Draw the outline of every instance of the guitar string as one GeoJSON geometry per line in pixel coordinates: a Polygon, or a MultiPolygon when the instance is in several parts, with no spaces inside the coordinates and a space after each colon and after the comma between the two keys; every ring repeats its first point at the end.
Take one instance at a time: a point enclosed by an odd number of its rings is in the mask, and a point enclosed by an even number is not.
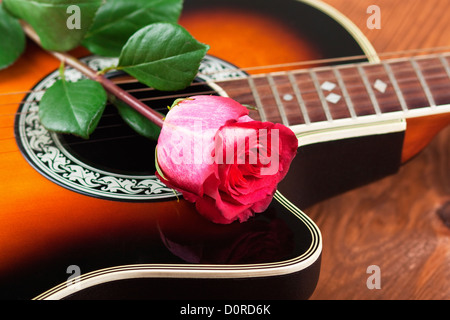
{"type": "MultiPolygon", "coordinates": [[[[158,97],[145,98],[141,101],[144,101],[164,99],[187,96],[184,94],[175,95],[158,97]]],[[[40,92],[31,90],[27,91],[8,93],[4,93],[0,94],[0,96],[20,94],[24,94],[34,92],[40,92]]],[[[143,92],[155,90],[151,88],[140,88],[138,89],[132,89],[128,91],[135,92],[143,92]]],[[[131,80],[118,81],[117,84],[135,83],[139,81],[133,79],[129,79],[131,80]]],[[[206,82],[197,82],[192,84],[192,86],[199,85],[204,85],[206,82]]],[[[105,126],[101,126],[96,129],[111,128],[111,125],[107,125],[105,126]]],[[[0,139],[0,141],[3,140],[15,139],[15,137],[8,137],[6,138],[4,137],[0,139]]],[[[355,59],[355,55],[354,57],[349,58],[347,57],[338,59],[339,60],[343,61],[341,60],[355,59]]],[[[266,69],[274,66],[265,66],[263,67],[254,67],[261,69],[266,69]]],[[[216,93],[213,91],[208,92],[196,93],[197,94],[203,94],[216,93]]],[[[7,103],[8,105],[13,104],[17,104],[19,105],[26,102],[20,102],[18,103],[7,103]]],[[[401,81],[406,82],[414,78],[408,79],[402,79],[401,81]]],[[[438,77],[430,77],[426,80],[432,80],[438,77]]],[[[426,69],[422,69],[422,71],[431,70],[433,67],[426,69]]],[[[19,113],[9,114],[9,115],[15,116],[19,113]]],[[[0,127],[0,129],[6,129],[9,127],[0,127]]],[[[351,89],[352,86],[347,86],[347,89],[351,89]]],[[[357,56],[356,57],[367,58],[364,56],[357,56]]],[[[99,142],[96,140],[92,140],[92,142],[99,142]]],[[[401,73],[401,69],[396,71],[401,73]]],[[[310,93],[317,91],[311,90],[310,93]]],[[[383,73],[377,73],[385,75],[384,71],[383,73]]],[[[306,104],[310,101],[306,100],[306,104]]],[[[306,90],[305,94],[309,93],[306,90]]],[[[431,58],[437,58],[436,56],[431,58]]],[[[286,67],[286,64],[282,65],[286,67]]],[[[334,67],[340,67],[339,65],[334,67]]],[[[414,80],[418,80],[415,77],[414,80]]],[[[2,115],[8,115],[7,113],[2,115]]],[[[1,105],[7,105],[5,104],[0,104],[1,105]]],[[[336,61],[336,59],[331,59],[336,61]]],[[[275,66],[280,66],[279,64],[275,66]]],[[[108,114],[104,116],[109,116],[108,114]]],[[[114,138],[119,138],[118,136],[114,138]]],[[[91,141],[87,140],[86,142],[91,141]]],[[[316,99],[313,101],[317,101],[316,99]]],[[[156,109],[159,111],[160,109],[156,109]]],[[[407,69],[410,70],[410,68],[407,69]]],[[[416,52],[418,51],[413,51],[416,52]]],[[[44,90],[39,90],[42,91],[44,90]]],[[[110,115],[113,116],[115,115],[110,115]]]]}
{"type": "MultiPolygon", "coordinates": [[[[219,71],[203,73],[198,74],[201,76],[210,76],[225,73],[241,71],[245,72],[279,68],[289,68],[320,64],[326,64],[343,62],[357,60],[365,60],[371,56],[359,55],[354,56],[342,57],[323,59],[303,61],[289,63],[268,65],[264,66],[258,66],[242,68],[227,69],[223,69],[219,71]]],[[[401,55],[418,54],[422,54],[427,53],[431,54],[437,52],[446,53],[450,54],[450,52],[446,52],[445,50],[450,50],[450,46],[446,47],[441,47],[422,49],[416,49],[383,53],[378,54],[372,57],[389,57],[401,55]]],[[[138,83],[139,81],[135,79],[123,80],[115,81],[116,84],[123,84],[138,83]]],[[[28,93],[31,91],[20,91],[22,92],[0,93],[0,96],[11,94],[21,94],[28,93]]],[[[411,58],[411,56],[406,57],[398,57],[394,60],[401,60],[405,58],[411,58]]],[[[351,66],[359,64],[358,62],[354,63],[348,64],[345,66],[351,66]]],[[[202,84],[201,82],[197,82],[192,85],[198,85],[202,84]]],[[[325,66],[329,68],[334,66],[325,66]]],[[[334,67],[340,67],[338,65],[334,67]]]]}
{"type": "MultiPolygon", "coordinates": [[[[228,72],[242,71],[245,72],[251,72],[269,69],[278,69],[298,67],[304,67],[309,65],[313,65],[324,64],[322,65],[334,64],[344,62],[350,62],[356,60],[364,60],[378,58],[382,57],[390,60],[395,58],[396,59],[409,58],[411,55],[434,54],[438,52],[443,53],[449,53],[450,46],[443,46],[441,47],[419,49],[414,49],[381,53],[373,55],[358,55],[343,57],[328,58],[322,59],[302,61],[289,63],[277,64],[262,66],[245,67],[237,69],[222,69],[224,70],[208,73],[201,73],[206,76],[228,72]],[[398,56],[404,56],[409,54],[409,57],[395,57],[398,56]]],[[[139,81],[134,79],[126,83],[135,83],[139,81]]],[[[350,65],[355,65],[358,63],[347,64],[350,65]]]]}
{"type": "MultiPolygon", "coordinates": [[[[148,101],[181,98],[189,96],[187,93],[177,93],[179,94],[163,95],[164,96],[151,97],[140,99],[142,101],[148,101]]],[[[37,93],[42,92],[46,90],[31,90],[27,91],[8,93],[0,93],[0,99],[2,96],[37,93]]],[[[142,88],[138,89],[125,90],[129,93],[143,93],[155,91],[153,88],[142,88]]],[[[10,105],[18,105],[31,102],[25,101],[18,102],[14,102],[0,103],[0,107],[10,105]]],[[[438,74],[432,77],[428,76],[425,80],[434,80],[447,76],[444,70],[442,74],[438,74]]],[[[416,76],[413,77],[397,79],[397,82],[402,83],[417,80],[416,76]]],[[[199,94],[209,94],[216,93],[214,89],[207,91],[194,92],[189,95],[199,94]]],[[[372,72],[370,77],[386,76],[387,72],[372,72]]],[[[195,88],[197,86],[208,84],[208,82],[197,82],[190,85],[190,88],[195,88]]],[[[401,69],[397,69],[396,73],[407,71],[414,71],[409,67],[401,69]]],[[[422,72],[426,72],[435,69],[432,65],[430,68],[425,68],[421,69],[422,72]]],[[[306,90],[301,93],[308,94],[318,92],[315,90],[306,90]]],[[[351,89],[359,86],[345,84],[347,89],[351,89]]],[[[256,85],[260,87],[266,86],[272,88],[277,87],[273,85],[267,84],[265,85],[256,85]]],[[[231,80],[244,80],[248,77],[243,77],[241,78],[235,78],[231,80]]],[[[257,78],[261,77],[258,75],[250,75],[249,77],[257,78]]],[[[302,73],[302,70],[295,70],[294,72],[302,73]]],[[[355,77],[359,79],[360,76],[356,74],[355,77]]],[[[215,81],[215,83],[222,83],[222,81],[215,81]]],[[[0,114],[1,116],[10,114],[0,114]]],[[[326,71],[331,71],[331,69],[326,71]]]]}
{"type": "MultiPolygon", "coordinates": [[[[270,69],[275,69],[299,67],[311,65],[324,64],[322,65],[333,64],[343,62],[347,62],[355,60],[365,60],[379,57],[390,58],[401,55],[424,54],[426,53],[431,54],[438,52],[450,54],[450,46],[444,46],[442,47],[420,49],[415,49],[382,53],[377,54],[372,56],[368,55],[359,55],[312,60],[303,61],[288,63],[267,65],[263,66],[258,66],[229,69],[223,69],[219,71],[198,74],[201,76],[211,76],[225,73],[241,71],[246,72],[270,69]]],[[[135,79],[116,81],[115,84],[123,84],[138,83],[139,81],[135,79]]],[[[4,95],[25,94],[32,92],[32,91],[24,91],[5,93],[0,92],[0,97],[4,95]]],[[[206,82],[197,82],[192,84],[193,86],[203,84],[206,82]]],[[[347,66],[357,65],[359,63],[353,63],[351,64],[347,64],[347,66]]],[[[331,68],[340,66],[325,66],[331,68]]],[[[403,59],[398,57],[394,59],[403,59]]]]}
{"type": "MultiPolygon", "coordinates": [[[[106,129],[116,127],[122,127],[127,125],[123,122],[119,125],[102,125],[97,127],[96,130],[106,129]]],[[[104,119],[108,117],[118,117],[118,115],[116,114],[107,114],[103,116],[104,119]]],[[[15,139],[15,137],[4,137],[0,139],[0,141],[9,140],[15,139]]],[[[157,100],[161,98],[159,97],[153,97],[151,98],[143,99],[140,101],[147,100],[157,100]]],[[[154,109],[158,111],[162,111],[166,108],[156,108],[154,109]]],[[[11,127],[9,126],[0,127],[0,129],[7,129],[11,127]]],[[[94,139],[90,140],[93,142],[97,142],[98,141],[94,139]]],[[[9,114],[12,116],[17,116],[17,112],[16,114],[9,114]]],[[[306,100],[306,104],[307,103],[311,102],[308,100],[306,100]]],[[[214,93],[212,92],[203,92],[206,93],[214,93]]],[[[348,88],[346,88],[350,90],[352,89],[348,88]]],[[[317,101],[316,99],[313,101],[317,101]]],[[[185,94],[181,95],[184,96],[184,95],[185,94]]],[[[360,88],[363,89],[365,88],[360,88]]]]}
{"type": "MultiPolygon", "coordinates": [[[[32,111],[22,112],[8,113],[0,114],[0,118],[9,116],[14,117],[21,115],[32,113],[32,111]]],[[[310,106],[312,102],[316,102],[318,101],[317,97],[316,99],[308,98],[310,99],[304,99],[308,111],[312,111],[310,106]]],[[[384,100],[384,103],[390,102],[397,103],[398,99],[396,95],[392,94],[389,98],[384,100]]],[[[346,86],[347,91],[356,88],[363,90],[366,90],[363,84],[358,85],[346,86]]],[[[160,97],[152,97],[150,98],[138,99],[143,102],[153,101],[157,101],[161,99],[160,97]]],[[[167,111],[167,107],[153,107],[154,110],[163,113],[167,111]]],[[[101,118],[106,119],[112,117],[118,117],[118,114],[104,114],[101,118]]],[[[194,94],[212,94],[217,93],[214,91],[206,91],[200,92],[194,94]]],[[[317,94],[315,90],[301,92],[305,96],[309,96],[308,93],[312,93],[317,94]]],[[[27,103],[34,103],[30,102],[23,101],[18,103],[8,103],[14,105],[21,105],[27,103]]],[[[99,125],[96,129],[108,128],[111,125],[99,125]]],[[[353,95],[352,98],[362,97],[366,97],[366,93],[361,93],[359,96],[353,95]]],[[[15,125],[10,125],[6,126],[0,126],[0,129],[5,129],[13,127],[15,125]]],[[[186,94],[184,94],[170,96],[174,98],[181,97],[186,97],[186,94]]],[[[431,77],[426,80],[438,79],[438,77],[431,77]]],[[[404,82],[408,82],[408,79],[403,81],[399,81],[400,85],[404,82]]],[[[340,111],[334,108],[332,113],[340,111]]],[[[442,87],[448,87],[448,83],[447,85],[442,85],[442,87]]],[[[266,87],[273,87],[270,85],[266,85],[266,87]]],[[[261,84],[257,88],[263,87],[261,84]]],[[[437,88],[435,85],[435,89],[437,88]]]]}
{"type": "MultiPolygon", "coordinates": [[[[4,96],[13,95],[25,94],[36,93],[46,91],[44,90],[29,90],[27,91],[21,91],[6,93],[0,93],[0,97],[4,96]]],[[[126,91],[132,93],[154,91],[156,90],[148,87],[144,88],[132,89],[126,91]]],[[[184,96],[180,94],[175,95],[173,94],[171,95],[161,96],[153,98],[147,98],[148,100],[163,99],[175,98],[184,96]]],[[[130,80],[115,81],[116,84],[127,84],[138,83],[137,79],[128,79],[130,80]]],[[[198,86],[204,85],[209,83],[206,81],[199,82],[195,82],[190,85],[191,88],[198,86]]],[[[340,66],[330,66],[324,71],[330,71],[334,68],[350,67],[354,64],[350,65],[340,66]]],[[[395,72],[401,72],[407,70],[411,71],[411,67],[407,67],[403,69],[399,69],[395,72]]],[[[288,70],[291,72],[300,72],[298,73],[306,72],[303,68],[298,70],[288,70]]],[[[420,69],[424,72],[434,69],[434,65],[429,68],[420,69]]],[[[12,103],[4,103],[0,104],[0,106],[11,104],[20,104],[20,102],[14,102],[12,103]]],[[[371,75],[386,75],[386,72],[380,72],[378,73],[374,73],[371,75]]],[[[401,81],[408,81],[413,80],[413,78],[402,78],[401,81]]],[[[369,67],[373,66],[377,66],[379,64],[368,64],[369,67]]],[[[261,75],[248,75],[251,77],[258,77],[261,75]]],[[[313,90],[304,92],[307,93],[316,92],[313,90]]],[[[439,57],[432,56],[428,59],[437,58],[439,57]]],[[[437,64],[441,67],[443,67],[439,61],[437,64]]],[[[232,78],[231,80],[239,80],[239,78],[232,78]]],[[[223,82],[220,79],[214,82],[223,82]]],[[[432,77],[427,79],[434,80],[432,79],[436,79],[432,77]]],[[[246,79],[244,76],[240,79],[246,79]]],[[[205,75],[204,73],[199,75],[205,75]]],[[[227,82],[228,80],[222,80],[227,82]]],[[[210,93],[209,91],[204,93],[210,93]]],[[[445,71],[442,73],[445,74],[445,71]]],[[[266,74],[269,75],[270,73],[266,74]]]]}
{"type": "MultiPolygon", "coordinates": [[[[112,138],[99,138],[84,140],[75,141],[69,142],[65,142],[64,145],[71,146],[73,146],[81,144],[86,144],[97,143],[105,141],[118,140],[123,139],[141,137],[137,133],[136,134],[111,137],[112,138]]],[[[3,154],[19,152],[21,151],[16,147],[18,146],[14,146],[14,150],[2,150],[1,149],[0,154],[3,154]]],[[[2,141],[6,141],[10,140],[11,141],[16,139],[16,137],[3,137],[5,138],[0,138],[0,142],[2,141]]],[[[103,127],[99,127],[95,130],[101,130],[106,128],[105,126],[103,127]]],[[[123,127],[127,125],[125,124],[119,124],[121,125],[117,125],[117,127],[123,127]]],[[[110,126],[113,127],[115,126],[110,126]]]]}
{"type": "MultiPolygon", "coordinates": [[[[137,134],[122,136],[117,136],[110,138],[99,138],[84,140],[63,143],[66,145],[71,146],[88,143],[97,143],[105,141],[123,139],[135,137],[139,137],[140,136],[136,133],[137,134]]],[[[119,128],[127,126],[124,122],[120,124],[114,125],[103,125],[96,128],[96,132],[98,132],[103,129],[119,128]]],[[[17,138],[15,137],[1,137],[0,141],[14,140],[17,138]]],[[[16,149],[15,150],[5,151],[0,151],[0,154],[2,154],[14,152],[18,152],[20,150],[16,149]]],[[[104,117],[120,117],[117,115],[104,115],[104,117]]],[[[8,129],[5,127],[0,127],[0,129],[8,129]]]]}
{"type": "MultiPolygon", "coordinates": [[[[256,67],[246,69],[264,69],[283,66],[282,67],[298,65],[303,64],[309,64],[318,62],[325,63],[342,61],[351,59],[352,60],[359,58],[363,58],[366,56],[353,56],[351,57],[337,58],[308,61],[289,64],[282,64],[266,66],[256,67]]],[[[44,90],[31,90],[27,91],[23,91],[7,93],[0,93],[0,97],[2,96],[11,95],[26,94],[39,92],[44,90]]],[[[123,84],[138,83],[137,79],[129,79],[131,80],[117,81],[116,84],[123,84]]],[[[155,90],[151,88],[142,88],[140,89],[134,89],[128,91],[130,92],[142,92],[155,90]]],[[[195,87],[197,85],[203,85],[207,82],[196,82],[191,85],[191,87],[195,87]]],[[[415,52],[419,52],[421,50],[410,50],[402,52],[396,54],[415,52]]],[[[160,96],[161,99],[175,97],[173,96],[160,96]]],[[[13,103],[4,103],[0,105],[3,106],[9,104],[15,104],[13,103]]],[[[208,74],[211,75],[214,73],[204,73],[200,75],[204,75],[208,74]]],[[[340,67],[338,66],[331,66],[330,69],[334,67],[340,67]]],[[[222,73],[225,71],[220,71],[216,73],[222,73]]],[[[441,47],[440,49],[444,49],[447,47],[441,47]]],[[[394,53],[389,53],[387,54],[391,55],[394,53]]],[[[357,64],[352,64],[349,66],[356,65],[357,64]]],[[[241,71],[242,70],[246,70],[244,67],[241,71]]],[[[310,93],[309,91],[304,93],[310,93]]],[[[400,72],[402,70],[397,70],[400,72]]],[[[300,72],[302,71],[300,68],[300,72]]],[[[437,48],[435,50],[439,49],[437,48]]],[[[428,50],[425,51],[428,52],[428,50]]],[[[292,71],[295,72],[295,70],[292,71]]]]}
{"type": "MultiPolygon", "coordinates": [[[[160,100],[180,98],[188,96],[185,92],[175,94],[139,99],[141,101],[156,101],[160,100]]],[[[46,90],[32,90],[28,91],[22,91],[9,93],[0,93],[0,97],[10,95],[28,94],[33,93],[43,92],[46,90]]],[[[152,88],[147,87],[143,88],[125,90],[129,93],[143,93],[155,91],[156,90],[152,88]]],[[[31,103],[34,101],[22,101],[17,102],[0,103],[0,106],[15,105],[20,105],[26,103],[31,103]]],[[[441,74],[425,78],[429,81],[448,76],[444,70],[441,74]]],[[[397,82],[400,84],[418,79],[415,75],[413,77],[397,79],[397,82]]],[[[383,76],[386,77],[387,73],[383,71],[381,72],[377,72],[371,73],[371,77],[383,76]]],[[[195,89],[195,86],[206,85],[209,83],[205,81],[206,82],[195,82],[189,87],[195,89]]],[[[213,90],[207,91],[195,92],[191,94],[210,94],[217,93],[213,90]]],[[[405,68],[401,68],[395,71],[398,73],[405,71],[413,71],[410,66],[405,68]]],[[[422,73],[427,71],[434,70],[435,66],[431,65],[430,67],[421,69],[422,73]]],[[[350,90],[356,88],[358,88],[362,85],[346,85],[346,88],[350,90]]],[[[306,90],[301,92],[305,95],[318,92],[315,90],[306,90]]],[[[261,85],[256,84],[257,88],[260,88],[264,86],[271,88],[277,87],[269,84],[261,85]]],[[[0,114],[0,116],[13,116],[22,113],[3,113],[5,114],[0,114]]],[[[304,70],[294,70],[293,72],[299,72],[297,73],[307,72],[304,70]]],[[[128,83],[136,83],[137,81],[131,79],[128,83]]],[[[249,75],[252,77],[260,77],[260,75],[249,75]]],[[[355,78],[359,79],[359,75],[355,73],[355,78]]],[[[305,100],[305,103],[317,100],[305,100]]],[[[235,78],[231,80],[239,80],[239,78],[235,78]]],[[[332,66],[330,69],[326,71],[332,71],[332,66]]],[[[439,62],[439,67],[443,67],[439,62]]],[[[221,81],[217,81],[217,83],[221,83],[221,81]]],[[[155,109],[159,111],[163,109],[155,109]]],[[[247,79],[243,77],[242,80],[247,79]]],[[[124,81],[119,84],[125,83],[124,81]]]]}

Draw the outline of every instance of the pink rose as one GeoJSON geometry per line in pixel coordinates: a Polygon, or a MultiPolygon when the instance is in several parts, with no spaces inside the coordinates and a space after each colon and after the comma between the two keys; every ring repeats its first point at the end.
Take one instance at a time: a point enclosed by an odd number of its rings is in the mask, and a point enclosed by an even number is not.
{"type": "Polygon", "coordinates": [[[159,168],[158,177],[168,186],[181,192],[186,200],[195,203],[199,213],[215,223],[227,224],[237,220],[244,222],[255,213],[263,212],[269,205],[279,182],[284,178],[297,151],[298,143],[296,136],[290,129],[280,124],[256,121],[249,117],[247,108],[229,98],[214,96],[195,96],[174,103],[167,115],[159,137],[157,149],[157,160],[159,168]]]}

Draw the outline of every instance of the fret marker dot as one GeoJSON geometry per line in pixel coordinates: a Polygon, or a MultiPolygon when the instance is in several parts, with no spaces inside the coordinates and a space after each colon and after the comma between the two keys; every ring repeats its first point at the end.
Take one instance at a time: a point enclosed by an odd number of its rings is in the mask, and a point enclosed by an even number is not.
{"type": "Polygon", "coordinates": [[[385,92],[387,88],[387,84],[384,82],[378,79],[377,79],[374,84],[374,88],[380,92],[382,93],[386,93],[385,92]]]}
{"type": "Polygon", "coordinates": [[[326,91],[330,91],[334,89],[336,86],[337,85],[333,83],[328,81],[325,81],[321,86],[322,89],[326,91]]]}
{"type": "Polygon", "coordinates": [[[286,94],[283,96],[283,100],[286,101],[292,101],[294,97],[292,97],[294,96],[290,94],[286,94]]]}
{"type": "Polygon", "coordinates": [[[326,98],[327,101],[331,103],[336,104],[341,98],[341,96],[337,94],[333,93],[330,93],[326,98]]]}

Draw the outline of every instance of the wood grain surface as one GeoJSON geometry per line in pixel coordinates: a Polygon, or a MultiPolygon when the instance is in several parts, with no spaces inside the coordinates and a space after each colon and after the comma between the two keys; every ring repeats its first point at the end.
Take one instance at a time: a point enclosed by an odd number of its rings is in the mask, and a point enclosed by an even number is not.
{"type": "MultiPolygon", "coordinates": [[[[323,202],[305,211],[318,225],[322,232],[324,243],[322,269],[318,285],[311,299],[450,299],[450,127],[439,132],[424,150],[403,166],[397,174],[323,202]],[[379,266],[381,289],[369,289],[366,283],[371,274],[366,271],[370,265],[379,266]]],[[[450,46],[450,4],[448,0],[325,0],[352,20],[370,40],[378,53],[446,46],[450,46]],[[368,29],[366,22],[370,15],[366,11],[370,5],[377,5],[381,10],[381,29],[368,29]]]]}

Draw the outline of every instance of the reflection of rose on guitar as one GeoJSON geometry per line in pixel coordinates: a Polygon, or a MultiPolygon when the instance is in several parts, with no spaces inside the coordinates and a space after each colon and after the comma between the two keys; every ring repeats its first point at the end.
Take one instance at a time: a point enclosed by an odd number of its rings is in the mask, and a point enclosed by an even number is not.
{"type": "Polygon", "coordinates": [[[171,230],[171,226],[163,223],[159,223],[159,231],[162,241],[168,250],[185,262],[205,264],[235,264],[263,263],[270,260],[275,261],[281,261],[287,259],[292,255],[294,246],[294,240],[292,232],[288,227],[285,222],[281,220],[268,215],[268,219],[260,220],[250,220],[243,224],[234,224],[226,227],[226,229],[213,235],[205,235],[200,226],[190,232],[198,233],[194,236],[185,238],[177,231],[171,230]]]}

